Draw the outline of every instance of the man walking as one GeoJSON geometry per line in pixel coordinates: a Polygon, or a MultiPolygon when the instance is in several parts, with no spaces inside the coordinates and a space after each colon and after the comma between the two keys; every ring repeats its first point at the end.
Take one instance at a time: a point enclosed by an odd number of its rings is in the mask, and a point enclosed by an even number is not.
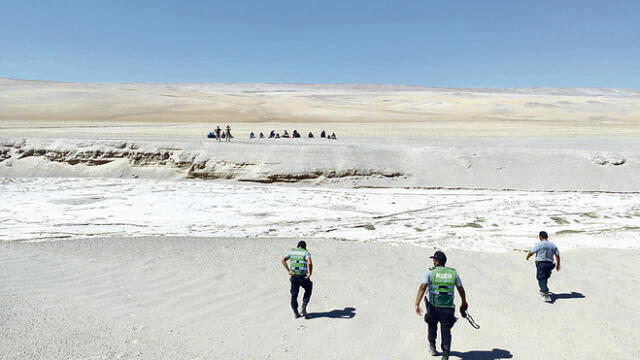
{"type": "Polygon", "coordinates": [[[560,256],[559,251],[556,245],[548,240],[548,234],[544,231],[539,231],[539,242],[535,244],[526,256],[526,261],[535,254],[536,272],[536,277],[539,285],[540,295],[544,297],[550,301],[548,283],[548,281],[554,268],[558,271],[560,270],[560,256]],[[554,264],[553,259],[554,255],[556,259],[556,263],[554,264]]]}
{"type": "Polygon", "coordinates": [[[451,339],[451,329],[454,325],[456,321],[454,299],[455,288],[457,288],[462,302],[461,309],[466,310],[468,306],[466,299],[466,295],[460,279],[455,269],[446,266],[447,256],[441,251],[437,251],[429,258],[433,259],[433,266],[426,271],[422,282],[418,290],[415,302],[415,310],[418,315],[422,315],[422,311],[420,307],[420,302],[428,289],[428,296],[424,297],[426,306],[426,314],[424,319],[428,326],[428,340],[431,355],[435,356],[439,355],[436,349],[437,327],[438,322],[440,323],[441,335],[442,360],[448,360],[450,355],[451,339]]]}
{"type": "Polygon", "coordinates": [[[307,249],[307,245],[305,241],[299,241],[296,248],[289,251],[286,256],[282,258],[281,263],[290,275],[290,279],[291,307],[294,313],[295,318],[307,317],[307,308],[312,292],[313,284],[310,279],[313,270],[313,266],[310,253],[307,249]],[[302,306],[301,313],[298,312],[298,297],[300,286],[304,289],[303,301],[302,306]],[[287,259],[290,263],[290,266],[287,265],[287,259]]]}

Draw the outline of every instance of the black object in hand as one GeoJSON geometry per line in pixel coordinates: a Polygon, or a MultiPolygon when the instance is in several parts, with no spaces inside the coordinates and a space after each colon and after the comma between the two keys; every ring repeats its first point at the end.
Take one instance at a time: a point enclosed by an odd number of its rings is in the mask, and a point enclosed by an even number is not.
{"type": "Polygon", "coordinates": [[[461,305],[460,308],[460,312],[462,317],[465,318],[467,317],[467,313],[466,312],[468,308],[468,305],[461,305]]]}

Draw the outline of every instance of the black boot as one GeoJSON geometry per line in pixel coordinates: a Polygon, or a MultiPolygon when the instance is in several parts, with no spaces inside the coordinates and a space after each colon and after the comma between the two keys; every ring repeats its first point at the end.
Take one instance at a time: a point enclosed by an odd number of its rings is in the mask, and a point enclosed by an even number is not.
{"type": "Polygon", "coordinates": [[[305,319],[308,315],[306,308],[307,307],[307,303],[303,303],[302,306],[301,315],[305,317],[305,319]]]}
{"type": "Polygon", "coordinates": [[[298,311],[297,309],[293,309],[294,315],[295,318],[297,319],[301,317],[301,315],[298,311]]]}
{"type": "Polygon", "coordinates": [[[450,348],[448,347],[443,346],[442,356],[442,360],[449,360],[450,350],[450,348]]]}
{"type": "Polygon", "coordinates": [[[430,354],[433,356],[438,356],[439,354],[436,348],[436,345],[434,344],[429,344],[430,354]]]}

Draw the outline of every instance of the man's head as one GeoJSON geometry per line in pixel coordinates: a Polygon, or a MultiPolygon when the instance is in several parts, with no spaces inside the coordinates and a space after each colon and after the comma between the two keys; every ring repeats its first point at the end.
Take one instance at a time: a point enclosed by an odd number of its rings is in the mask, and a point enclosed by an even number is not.
{"type": "Polygon", "coordinates": [[[433,259],[433,264],[437,266],[445,266],[447,259],[447,258],[444,252],[440,251],[436,251],[433,256],[429,257],[433,259]]]}
{"type": "Polygon", "coordinates": [[[543,241],[548,239],[548,235],[547,232],[543,231],[540,231],[539,234],[539,238],[542,242],[543,241]]]}
{"type": "Polygon", "coordinates": [[[307,245],[305,241],[299,241],[297,245],[297,249],[298,248],[306,249],[307,245]]]}

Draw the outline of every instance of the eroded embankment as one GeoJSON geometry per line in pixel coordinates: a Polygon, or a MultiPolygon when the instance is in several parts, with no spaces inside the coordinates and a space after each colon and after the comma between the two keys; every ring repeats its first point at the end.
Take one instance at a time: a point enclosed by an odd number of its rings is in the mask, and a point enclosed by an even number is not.
{"type": "Polygon", "coordinates": [[[330,179],[349,179],[354,181],[367,178],[395,178],[403,176],[399,171],[363,167],[353,168],[346,166],[325,167],[321,164],[315,167],[297,163],[294,167],[268,157],[260,159],[250,156],[251,162],[239,159],[236,151],[231,156],[227,153],[205,148],[187,150],[175,147],[160,147],[149,144],[141,144],[129,142],[99,141],[56,142],[46,143],[23,140],[12,141],[7,140],[0,142],[0,175],[27,176],[73,176],[191,178],[204,179],[230,179],[247,182],[271,183],[280,182],[320,181],[330,179]]]}
{"type": "Polygon", "coordinates": [[[0,177],[77,177],[227,180],[264,183],[302,183],[314,185],[333,185],[350,187],[449,188],[512,190],[640,192],[640,147],[613,138],[606,141],[582,140],[573,144],[558,140],[534,139],[493,139],[481,141],[465,138],[448,140],[432,139],[354,139],[326,142],[305,139],[282,141],[235,141],[230,143],[180,138],[168,141],[72,139],[0,139],[0,177]]]}

